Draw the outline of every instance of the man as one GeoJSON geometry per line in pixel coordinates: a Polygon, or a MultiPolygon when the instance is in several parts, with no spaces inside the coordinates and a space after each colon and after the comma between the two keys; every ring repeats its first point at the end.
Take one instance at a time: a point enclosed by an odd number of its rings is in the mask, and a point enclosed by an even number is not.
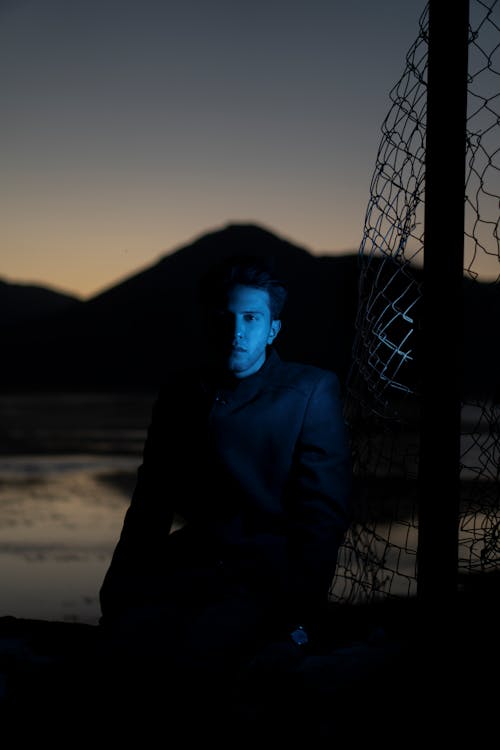
{"type": "Polygon", "coordinates": [[[350,447],[342,412],[339,380],[334,373],[312,366],[282,361],[274,347],[281,327],[280,316],[288,291],[262,261],[246,258],[228,259],[204,277],[200,297],[210,328],[210,360],[196,371],[173,371],[156,399],[135,488],[119,540],[101,589],[102,628],[127,663],[163,665],[171,681],[208,688],[216,674],[223,683],[268,643],[282,643],[298,654],[313,632],[326,604],[340,546],[348,526],[351,485],[350,447]]]}

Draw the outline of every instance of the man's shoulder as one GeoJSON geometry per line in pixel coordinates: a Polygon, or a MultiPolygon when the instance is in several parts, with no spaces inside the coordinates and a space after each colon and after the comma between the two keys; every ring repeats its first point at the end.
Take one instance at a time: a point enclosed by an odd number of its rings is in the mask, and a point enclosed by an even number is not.
{"type": "Polygon", "coordinates": [[[332,370],[316,365],[309,363],[292,360],[285,360],[280,358],[273,369],[273,381],[287,387],[307,388],[308,389],[315,387],[322,381],[338,384],[339,380],[337,374],[332,370]]]}

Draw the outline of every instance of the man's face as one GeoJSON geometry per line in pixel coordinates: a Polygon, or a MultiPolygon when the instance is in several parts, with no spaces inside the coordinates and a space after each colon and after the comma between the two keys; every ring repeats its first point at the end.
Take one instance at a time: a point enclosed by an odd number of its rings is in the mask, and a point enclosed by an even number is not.
{"type": "Polygon", "coordinates": [[[274,340],[280,328],[280,320],[271,320],[270,302],[268,292],[264,290],[248,286],[237,285],[231,289],[224,307],[220,309],[216,317],[216,336],[218,351],[226,368],[238,378],[244,378],[256,372],[264,363],[266,356],[266,349],[274,340]]]}

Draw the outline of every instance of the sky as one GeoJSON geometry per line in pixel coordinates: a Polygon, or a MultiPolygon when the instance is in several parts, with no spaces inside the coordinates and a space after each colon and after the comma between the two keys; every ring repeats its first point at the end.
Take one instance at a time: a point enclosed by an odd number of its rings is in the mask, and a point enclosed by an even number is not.
{"type": "Polygon", "coordinates": [[[390,107],[389,93],[405,70],[405,56],[418,35],[418,21],[427,4],[422,0],[187,0],[0,0],[0,117],[3,146],[0,194],[0,279],[42,285],[87,298],[156,262],[164,255],[230,223],[256,223],[317,254],[358,252],[382,126],[390,107]]]}

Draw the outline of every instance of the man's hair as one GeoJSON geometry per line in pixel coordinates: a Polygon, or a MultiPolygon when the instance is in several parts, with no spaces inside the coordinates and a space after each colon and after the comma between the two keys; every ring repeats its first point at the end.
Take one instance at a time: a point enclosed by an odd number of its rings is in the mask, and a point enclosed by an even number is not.
{"type": "Polygon", "coordinates": [[[274,271],[271,262],[266,259],[255,256],[237,256],[227,258],[209,270],[201,280],[200,289],[200,300],[203,306],[209,310],[213,310],[224,303],[230,290],[237,285],[249,286],[267,291],[269,295],[271,316],[274,321],[279,318],[287,298],[288,290],[285,282],[274,271]]]}

